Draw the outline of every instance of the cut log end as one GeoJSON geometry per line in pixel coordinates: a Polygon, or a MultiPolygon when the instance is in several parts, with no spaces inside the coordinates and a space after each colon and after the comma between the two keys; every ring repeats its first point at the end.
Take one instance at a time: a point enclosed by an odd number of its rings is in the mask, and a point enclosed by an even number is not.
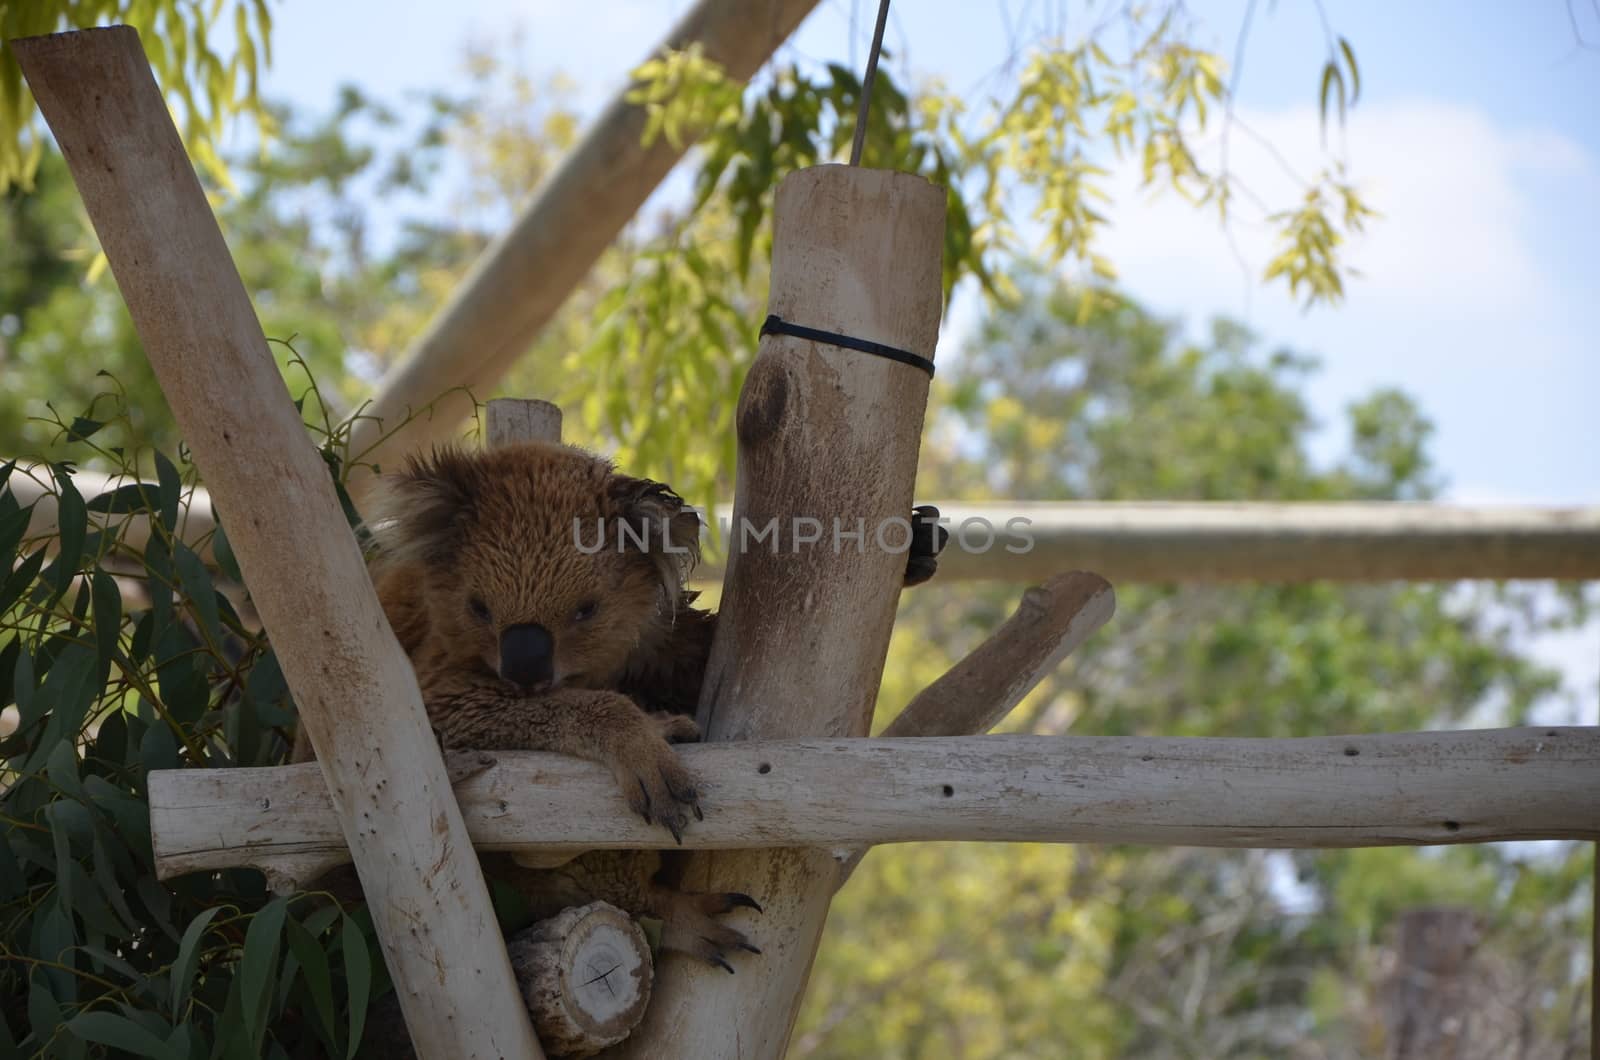
{"type": "Polygon", "coordinates": [[[602,901],[566,910],[515,935],[508,942],[508,951],[541,1044],[551,1056],[586,1057],[625,1039],[642,1018],[650,997],[653,979],[650,949],[643,931],[628,914],[602,901]]]}
{"type": "Polygon", "coordinates": [[[558,406],[549,402],[535,399],[499,398],[488,401],[485,420],[486,447],[493,449],[507,445],[535,441],[560,442],[563,419],[562,411],[558,406]]]}

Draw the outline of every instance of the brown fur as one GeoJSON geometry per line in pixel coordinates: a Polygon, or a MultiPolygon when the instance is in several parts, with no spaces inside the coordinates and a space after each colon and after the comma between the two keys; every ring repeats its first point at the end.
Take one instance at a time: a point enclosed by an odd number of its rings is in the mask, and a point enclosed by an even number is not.
{"type": "MultiPolygon", "coordinates": [[[[588,758],[609,766],[629,807],[677,836],[700,811],[696,781],[669,745],[699,737],[692,718],[716,617],[696,607],[682,583],[698,554],[699,518],[660,483],[619,474],[604,460],[571,447],[535,442],[479,453],[444,448],[383,479],[368,510],[375,551],[370,567],[385,613],[412,662],[431,722],[446,750],[549,750],[588,758]],[[499,633],[515,625],[541,625],[554,640],[553,683],[534,692],[500,678],[499,633]]],[[[663,944],[729,969],[728,953],[755,949],[742,934],[714,919],[737,906],[760,908],[744,894],[689,895],[662,883],[657,854],[595,852],[555,869],[526,869],[502,857],[486,859],[486,869],[518,886],[540,918],[596,898],[664,922],[663,944]]],[[[313,757],[303,735],[294,748],[296,761],[313,757]]]]}

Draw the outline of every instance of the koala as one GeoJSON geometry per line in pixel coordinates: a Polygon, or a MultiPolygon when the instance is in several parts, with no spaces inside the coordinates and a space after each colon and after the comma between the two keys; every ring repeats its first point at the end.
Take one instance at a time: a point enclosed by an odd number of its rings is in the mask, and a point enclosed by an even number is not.
{"type": "MultiPolygon", "coordinates": [[[[667,485],[618,473],[607,460],[555,443],[528,443],[478,452],[443,447],[382,479],[366,518],[375,550],[370,567],[381,603],[416,672],[429,719],[446,750],[547,750],[576,755],[606,765],[631,810],[679,839],[692,818],[703,819],[698,783],[672,747],[700,736],[693,720],[717,616],[699,607],[684,582],[698,556],[701,520],[667,485]]],[[[733,951],[760,952],[743,933],[719,919],[736,908],[761,909],[755,899],[742,893],[690,893],[673,886],[682,861],[648,852],[598,851],[552,868],[531,869],[504,856],[485,855],[485,870],[527,896],[534,917],[554,916],[563,907],[599,899],[662,922],[661,949],[683,952],[731,972],[733,951]]],[[[907,583],[927,580],[943,538],[933,509],[919,509],[907,569],[907,583]]],[[[297,739],[295,760],[310,759],[309,740],[297,739]]]]}

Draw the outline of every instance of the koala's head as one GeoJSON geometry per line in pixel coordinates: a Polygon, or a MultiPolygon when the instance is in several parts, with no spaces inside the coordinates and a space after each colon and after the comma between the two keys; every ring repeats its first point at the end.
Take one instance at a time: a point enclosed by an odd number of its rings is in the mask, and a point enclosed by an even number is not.
{"type": "Polygon", "coordinates": [[[381,564],[398,563],[420,574],[433,640],[461,665],[486,667],[520,689],[535,692],[558,686],[603,687],[617,679],[629,655],[678,602],[684,579],[698,555],[699,516],[663,484],[616,473],[607,460],[558,444],[532,443],[479,452],[443,447],[425,458],[412,458],[402,472],[383,478],[368,519],[381,564]]]}

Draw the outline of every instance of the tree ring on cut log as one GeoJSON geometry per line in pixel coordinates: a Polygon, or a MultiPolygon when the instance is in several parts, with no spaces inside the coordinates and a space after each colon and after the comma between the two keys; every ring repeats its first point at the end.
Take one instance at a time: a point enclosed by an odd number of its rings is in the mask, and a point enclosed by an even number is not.
{"type": "Polygon", "coordinates": [[[555,1056],[586,1057],[626,1038],[642,1018],[650,996],[653,980],[650,949],[643,931],[628,914],[602,901],[570,908],[513,936],[506,947],[543,1048],[555,1056]]]}

